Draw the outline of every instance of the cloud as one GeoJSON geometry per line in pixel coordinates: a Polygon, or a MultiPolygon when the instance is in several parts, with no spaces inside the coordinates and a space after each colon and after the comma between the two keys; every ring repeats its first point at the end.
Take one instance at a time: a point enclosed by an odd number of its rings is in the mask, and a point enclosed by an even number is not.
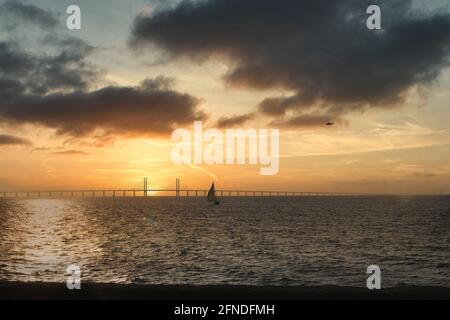
{"type": "Polygon", "coordinates": [[[141,82],[141,87],[142,87],[149,90],[168,90],[174,85],[176,81],[174,78],[167,77],[160,75],[153,79],[146,79],[141,82]]]}
{"type": "Polygon", "coordinates": [[[228,59],[231,71],[224,76],[224,81],[232,86],[261,90],[278,89],[294,93],[283,96],[268,97],[258,105],[258,111],[275,118],[283,118],[286,123],[303,125],[300,115],[320,113],[332,116],[341,116],[353,111],[371,108],[386,108],[401,105],[409,93],[416,88],[426,86],[436,80],[443,69],[449,65],[450,43],[450,15],[442,13],[421,13],[414,10],[412,0],[381,0],[377,2],[382,11],[382,30],[374,31],[366,29],[366,8],[373,3],[367,0],[330,1],[326,0],[249,0],[245,1],[219,0],[192,1],[186,0],[174,8],[157,12],[149,16],[140,15],[134,20],[131,42],[134,47],[157,45],[172,59],[189,58],[195,61],[207,59],[228,59]]]}
{"type": "MultiPolygon", "coordinates": [[[[162,76],[151,79],[146,79],[138,86],[111,86],[95,88],[101,72],[89,60],[90,55],[97,50],[82,40],[60,33],[57,29],[49,28],[37,34],[33,41],[39,44],[39,52],[29,46],[25,40],[29,34],[0,40],[0,122],[12,125],[31,124],[54,129],[58,135],[66,135],[76,138],[86,138],[90,136],[99,136],[109,140],[112,136],[119,135],[126,137],[141,135],[166,134],[178,126],[197,120],[205,119],[207,115],[196,109],[201,100],[188,94],[178,92],[172,88],[175,80],[162,76]]],[[[48,26],[55,21],[51,13],[30,5],[9,1],[1,8],[14,8],[7,13],[18,18],[16,23],[20,24],[20,20],[31,15],[29,23],[42,24],[46,21],[48,26]]]]}
{"type": "Polygon", "coordinates": [[[252,113],[242,115],[229,117],[222,117],[218,119],[217,124],[218,127],[221,128],[233,127],[238,125],[242,125],[246,122],[253,119],[255,115],[252,113]]]}
{"type": "Polygon", "coordinates": [[[432,178],[436,176],[437,175],[431,172],[414,172],[412,175],[412,176],[420,178],[432,178]]]}
{"type": "MultiPolygon", "coordinates": [[[[196,107],[200,101],[196,98],[188,94],[182,94],[170,89],[150,89],[146,87],[136,86],[138,87],[106,87],[92,92],[56,93],[43,96],[37,95],[18,95],[11,99],[4,99],[0,107],[0,121],[11,123],[31,123],[56,129],[58,134],[64,134],[76,137],[82,137],[100,130],[109,134],[117,134],[126,136],[170,133],[176,126],[207,118],[201,111],[196,111],[196,107]]],[[[3,92],[0,88],[0,100],[3,92]]]]}
{"type": "Polygon", "coordinates": [[[65,151],[54,152],[51,154],[56,155],[87,155],[89,154],[83,151],[77,150],[67,150],[65,151]]]}
{"type": "Polygon", "coordinates": [[[52,148],[46,147],[38,147],[34,148],[30,151],[33,152],[38,152],[52,150],[52,148]]]}
{"type": "Polygon", "coordinates": [[[28,140],[20,137],[9,135],[4,134],[0,134],[0,146],[13,145],[31,145],[31,142],[28,140]]]}
{"type": "Polygon", "coordinates": [[[1,5],[0,8],[1,16],[3,20],[8,19],[10,23],[16,24],[18,19],[23,23],[30,23],[39,26],[43,28],[53,28],[58,25],[58,21],[55,16],[51,13],[47,11],[41,9],[33,5],[28,5],[18,1],[8,1],[1,5]]]}
{"type": "Polygon", "coordinates": [[[0,6],[0,27],[8,28],[8,32],[0,38],[0,82],[6,82],[25,93],[44,95],[55,91],[85,91],[94,84],[98,77],[99,71],[93,64],[89,63],[88,58],[96,49],[83,41],[64,32],[64,28],[53,13],[43,10],[35,6],[16,1],[9,1],[0,6]],[[36,31],[33,27],[40,25],[51,27],[36,31]],[[23,22],[33,25],[23,29],[23,22]],[[58,24],[62,28],[52,28],[58,24]]]}
{"type": "Polygon", "coordinates": [[[63,147],[62,146],[54,147],[48,147],[42,146],[44,147],[37,147],[32,149],[31,152],[41,152],[54,150],[63,149],[63,147]]]}
{"type": "Polygon", "coordinates": [[[66,90],[77,91],[87,89],[92,82],[97,78],[98,72],[92,65],[86,62],[86,58],[93,50],[93,48],[84,43],[71,39],[64,40],[54,39],[50,41],[58,47],[59,52],[52,55],[39,55],[28,52],[21,48],[19,44],[12,41],[0,41],[0,81],[16,81],[20,86],[22,91],[37,94],[45,94],[57,90],[66,90]],[[54,41],[59,42],[58,46],[54,41]]]}
{"type": "Polygon", "coordinates": [[[271,125],[282,127],[294,128],[321,127],[325,126],[329,122],[333,122],[336,124],[346,124],[346,121],[340,118],[332,117],[328,115],[314,114],[305,114],[291,117],[286,119],[277,119],[271,122],[271,125]]]}

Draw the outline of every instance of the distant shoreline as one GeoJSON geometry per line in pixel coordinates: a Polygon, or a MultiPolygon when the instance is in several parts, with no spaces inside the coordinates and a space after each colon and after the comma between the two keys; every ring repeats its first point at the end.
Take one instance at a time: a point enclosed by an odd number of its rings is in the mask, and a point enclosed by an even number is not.
{"type": "Polygon", "coordinates": [[[68,290],[65,283],[17,282],[0,281],[0,299],[17,299],[36,300],[55,299],[59,300],[102,299],[137,299],[160,300],[298,300],[321,299],[338,299],[342,300],[355,299],[421,299],[441,299],[450,300],[450,288],[440,287],[404,286],[373,291],[364,288],[331,286],[310,287],[300,286],[245,286],[223,285],[200,286],[182,285],[161,285],[127,284],[82,283],[82,290],[68,290]]]}

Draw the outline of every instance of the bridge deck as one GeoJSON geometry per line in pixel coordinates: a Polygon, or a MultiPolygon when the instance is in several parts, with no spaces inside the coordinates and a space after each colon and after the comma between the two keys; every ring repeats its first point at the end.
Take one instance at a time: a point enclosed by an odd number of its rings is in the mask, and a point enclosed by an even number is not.
{"type": "MultiPolygon", "coordinates": [[[[115,190],[56,190],[34,191],[0,191],[0,197],[7,198],[72,198],[81,197],[85,198],[90,197],[144,197],[158,195],[163,195],[184,196],[190,197],[191,196],[198,197],[207,195],[208,190],[202,189],[150,189],[146,190],[138,189],[117,189],[115,190]]],[[[227,190],[216,190],[216,195],[221,196],[281,196],[348,196],[365,195],[367,194],[345,193],[319,192],[276,191],[246,190],[227,190]]]]}

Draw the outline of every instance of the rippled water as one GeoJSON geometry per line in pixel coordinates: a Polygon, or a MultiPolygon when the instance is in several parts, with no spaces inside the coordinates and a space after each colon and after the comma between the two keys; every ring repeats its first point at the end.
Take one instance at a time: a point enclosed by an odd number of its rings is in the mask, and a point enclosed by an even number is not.
{"type": "Polygon", "coordinates": [[[66,266],[75,263],[81,267],[82,281],[165,284],[242,284],[265,285],[319,285],[330,284],[350,286],[365,286],[367,265],[378,264],[382,271],[382,283],[384,287],[405,284],[450,286],[450,197],[350,197],[222,198],[221,206],[211,206],[202,198],[151,197],[131,199],[0,199],[0,280],[39,281],[65,281],[66,266]]]}

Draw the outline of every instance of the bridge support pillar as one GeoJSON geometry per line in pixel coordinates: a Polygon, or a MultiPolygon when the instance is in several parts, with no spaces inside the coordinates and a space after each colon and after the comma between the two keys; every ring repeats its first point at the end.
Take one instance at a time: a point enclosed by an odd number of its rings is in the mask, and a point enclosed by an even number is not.
{"type": "Polygon", "coordinates": [[[179,197],[180,195],[180,179],[178,178],[176,178],[176,197],[179,197]]]}

